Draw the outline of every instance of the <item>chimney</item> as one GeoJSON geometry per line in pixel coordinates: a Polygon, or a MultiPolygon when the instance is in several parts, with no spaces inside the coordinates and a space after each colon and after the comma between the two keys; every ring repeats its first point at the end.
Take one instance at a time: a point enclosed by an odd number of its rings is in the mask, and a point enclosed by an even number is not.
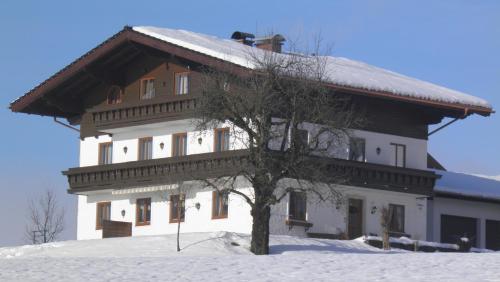
{"type": "Polygon", "coordinates": [[[258,48],[262,49],[279,53],[281,53],[282,49],[283,42],[286,40],[282,35],[278,34],[274,35],[272,35],[267,37],[259,38],[255,40],[255,46],[258,48]]]}
{"type": "Polygon", "coordinates": [[[231,39],[232,39],[243,44],[250,46],[252,46],[254,42],[253,39],[256,37],[253,34],[239,31],[234,31],[231,37],[231,39]]]}

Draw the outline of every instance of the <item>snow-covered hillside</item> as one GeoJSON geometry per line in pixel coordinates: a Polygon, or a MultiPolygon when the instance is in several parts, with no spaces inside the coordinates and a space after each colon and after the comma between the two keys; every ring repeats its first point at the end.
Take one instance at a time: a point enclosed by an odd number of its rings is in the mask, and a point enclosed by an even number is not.
{"type": "Polygon", "coordinates": [[[399,251],[386,252],[366,245],[361,240],[345,241],[313,239],[303,239],[285,236],[271,236],[271,256],[254,256],[248,252],[249,236],[222,232],[222,233],[199,233],[183,234],[181,238],[182,251],[178,254],[175,250],[175,239],[174,235],[80,241],[70,241],[31,246],[0,248],[0,281],[155,281],[333,281],[376,281],[380,280],[399,281],[419,281],[426,280],[441,281],[466,280],[470,281],[491,280],[500,280],[500,276],[497,271],[500,267],[500,252],[479,254],[475,253],[415,253],[399,251]]]}

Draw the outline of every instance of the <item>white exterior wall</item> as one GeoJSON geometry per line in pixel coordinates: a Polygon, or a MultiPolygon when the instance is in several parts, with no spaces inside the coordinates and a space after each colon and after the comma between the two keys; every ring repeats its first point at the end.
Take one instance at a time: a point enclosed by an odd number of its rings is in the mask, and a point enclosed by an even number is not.
{"type": "MultiPolygon", "coordinates": [[[[188,145],[187,150],[187,155],[213,152],[214,140],[213,132],[203,132],[195,131],[191,120],[178,121],[159,123],[142,126],[122,128],[107,131],[114,134],[112,138],[106,135],[97,137],[88,137],[81,141],[80,150],[80,166],[98,165],[98,157],[99,143],[113,141],[113,163],[136,161],[138,157],[138,139],[144,137],[153,137],[153,158],[171,157],[172,134],[187,132],[188,145]],[[202,144],[198,143],[198,138],[202,138],[202,144]],[[160,149],[160,143],[164,143],[164,148],[160,149]],[[124,153],[124,147],[127,147],[127,153],[124,153]]],[[[352,136],[364,138],[366,143],[365,153],[367,162],[388,165],[394,165],[394,149],[391,143],[406,144],[406,167],[417,169],[427,169],[427,140],[404,137],[360,130],[352,130],[352,136]],[[380,148],[380,154],[377,154],[377,148],[380,148]]],[[[343,141],[335,150],[333,157],[347,159],[349,152],[348,141],[343,141]]],[[[230,149],[240,149],[245,148],[244,141],[239,138],[242,134],[231,134],[230,149]]],[[[237,129],[225,123],[219,127],[230,127],[233,133],[237,129]]],[[[314,130],[309,126],[308,130],[314,130]]]]}
{"type": "MultiPolygon", "coordinates": [[[[96,230],[96,203],[111,201],[111,220],[132,222],[132,236],[167,234],[177,233],[177,223],[169,223],[169,195],[178,193],[175,191],[167,190],[155,192],[115,195],[110,192],[106,193],[93,194],[86,196],[79,196],[78,201],[78,221],[77,240],[102,238],[102,230],[96,230]],[[136,200],[140,198],[151,198],[151,218],[150,225],[140,226],[135,226],[136,212],[136,200]],[[123,209],[125,212],[125,216],[121,215],[123,209]]],[[[212,191],[205,189],[194,189],[186,192],[186,202],[185,221],[181,223],[181,232],[201,232],[224,231],[247,233],[251,233],[251,222],[250,209],[247,203],[239,196],[233,194],[229,195],[228,218],[218,219],[212,219],[212,191]],[[200,202],[200,210],[196,209],[195,204],[200,202]]],[[[248,189],[242,189],[242,191],[248,191],[248,189]]]]}
{"type": "MultiPolygon", "coordinates": [[[[382,232],[380,224],[380,211],[382,207],[391,204],[403,205],[405,208],[405,233],[410,234],[413,239],[426,240],[426,234],[427,223],[426,214],[426,200],[417,195],[385,191],[348,186],[338,189],[344,196],[344,203],[337,207],[332,202],[320,202],[312,196],[308,194],[308,199],[306,217],[307,221],[314,224],[307,232],[316,233],[341,234],[342,233],[347,234],[348,218],[348,206],[347,199],[352,198],[363,200],[363,213],[362,211],[363,222],[362,226],[363,234],[375,234],[380,235],[382,232]],[[376,212],[371,214],[372,207],[376,207],[376,212]]],[[[288,214],[288,202],[284,201],[272,208],[271,227],[271,233],[276,234],[281,234],[306,236],[306,231],[304,227],[295,226],[291,229],[284,224],[288,214]]]]}
{"type": "MultiPolygon", "coordinates": [[[[153,158],[162,158],[171,157],[172,134],[187,132],[188,143],[187,154],[195,154],[213,152],[214,140],[213,132],[196,132],[192,120],[182,120],[107,130],[113,136],[88,137],[81,141],[80,152],[80,166],[90,166],[98,164],[99,143],[113,141],[113,163],[136,161],[138,157],[138,139],[144,137],[153,137],[153,158]],[[160,142],[164,144],[163,150],[160,147],[160,142]],[[201,137],[202,143],[197,142],[201,137]],[[127,146],[127,153],[123,152],[127,146]]],[[[93,192],[86,196],[78,196],[78,224],[77,239],[101,238],[102,234],[100,230],[95,230],[96,212],[96,201],[111,201],[111,220],[133,222],[132,235],[146,235],[176,233],[176,224],[169,224],[167,196],[163,199],[159,192],[155,193],[115,195],[109,191],[93,192]],[[145,197],[152,197],[152,220],[149,226],[135,226],[135,199],[145,197]],[[121,216],[121,210],[125,210],[125,217],[121,216]]],[[[363,199],[363,233],[380,234],[379,213],[371,214],[371,207],[376,206],[378,210],[384,205],[391,203],[405,206],[405,232],[417,239],[426,239],[426,201],[418,200],[416,195],[353,187],[349,187],[344,190],[346,198],[351,197],[363,199]]],[[[186,210],[186,222],[182,224],[181,231],[186,232],[216,231],[221,230],[247,233],[251,232],[251,219],[249,207],[242,199],[234,195],[230,196],[229,219],[211,220],[212,191],[199,190],[191,192],[186,201],[187,206],[193,206],[197,201],[202,205],[199,211],[194,208],[186,210]]],[[[367,162],[389,165],[393,165],[394,152],[391,143],[406,144],[406,164],[408,168],[426,169],[427,147],[427,140],[423,140],[359,130],[352,130],[352,136],[364,138],[366,146],[365,153],[367,162]],[[380,154],[375,153],[380,147],[380,154]]],[[[347,230],[347,204],[337,209],[332,204],[320,203],[311,198],[307,210],[307,219],[314,224],[309,232],[338,234],[347,230]]],[[[272,234],[285,234],[305,236],[305,228],[294,226],[291,230],[285,223],[288,212],[288,201],[286,200],[272,208],[271,229],[272,234]]],[[[230,149],[245,149],[244,141],[235,129],[227,123],[219,127],[231,127],[230,149]]],[[[342,142],[335,150],[334,157],[348,158],[348,142],[342,142]]],[[[314,131],[313,125],[305,126],[314,131]]]]}
{"type": "MultiPolygon", "coordinates": [[[[97,193],[78,197],[78,224],[77,239],[94,239],[102,237],[102,230],[95,230],[96,222],[96,202],[111,201],[111,220],[132,222],[132,236],[167,234],[175,233],[177,229],[177,223],[169,223],[169,195],[178,193],[172,190],[155,192],[115,195],[110,192],[97,193]],[[151,224],[146,226],[135,226],[136,198],[151,198],[151,224]],[[125,216],[121,215],[121,210],[125,210],[125,216]]],[[[382,206],[386,206],[391,203],[405,206],[405,232],[409,234],[416,239],[425,239],[426,229],[426,201],[419,199],[417,195],[366,189],[354,187],[345,187],[338,191],[343,191],[345,199],[354,198],[363,199],[363,234],[381,234],[380,221],[380,210],[382,206]],[[377,213],[371,214],[372,207],[377,207],[377,213]]],[[[181,232],[196,232],[227,231],[245,233],[251,233],[252,219],[250,213],[250,208],[243,198],[237,195],[231,194],[229,198],[228,219],[212,219],[212,191],[195,188],[187,192],[185,221],[181,225],[181,232]],[[200,203],[200,210],[195,209],[195,203],[200,203]]],[[[331,203],[319,202],[308,194],[307,213],[307,220],[314,224],[307,232],[336,234],[347,233],[347,204],[340,205],[338,209],[331,203]]],[[[296,226],[290,229],[285,223],[288,213],[288,197],[279,204],[272,207],[272,214],[270,222],[270,233],[275,234],[306,236],[306,231],[304,227],[296,226]]],[[[240,190],[251,196],[251,191],[248,187],[240,190]]]]}
{"type": "Polygon", "coordinates": [[[500,221],[500,204],[489,203],[446,198],[436,197],[431,201],[429,212],[432,216],[429,221],[430,238],[428,239],[435,241],[440,241],[441,237],[441,215],[450,215],[475,218],[478,219],[478,247],[485,248],[485,236],[486,232],[485,228],[487,219],[500,221]]]}

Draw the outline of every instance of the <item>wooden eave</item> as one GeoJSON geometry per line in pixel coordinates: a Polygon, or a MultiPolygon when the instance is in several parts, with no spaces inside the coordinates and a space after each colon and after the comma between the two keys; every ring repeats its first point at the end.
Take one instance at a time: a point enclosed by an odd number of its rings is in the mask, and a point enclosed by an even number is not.
{"type": "MultiPolygon", "coordinates": [[[[231,71],[238,75],[247,74],[250,69],[204,54],[163,41],[136,31],[127,26],[120,31],[67,66],[10,104],[10,109],[15,112],[63,117],[70,118],[82,113],[85,110],[74,105],[73,97],[66,97],[69,102],[57,104],[60,97],[50,97],[55,90],[61,88],[64,95],[74,89],[79,89],[79,93],[85,92],[81,89],[89,89],[101,83],[103,78],[92,72],[92,64],[100,60],[104,64],[113,64],[114,69],[126,64],[121,61],[134,51],[143,52],[136,44],[165,53],[183,58],[207,66],[231,71]],[[129,46],[125,48],[119,49],[124,46],[129,46]]],[[[442,111],[443,115],[463,118],[474,113],[484,116],[488,116],[495,111],[490,108],[453,103],[427,100],[413,97],[397,95],[389,92],[368,90],[352,87],[330,84],[333,89],[350,93],[356,95],[361,95],[426,106],[442,111]]]]}

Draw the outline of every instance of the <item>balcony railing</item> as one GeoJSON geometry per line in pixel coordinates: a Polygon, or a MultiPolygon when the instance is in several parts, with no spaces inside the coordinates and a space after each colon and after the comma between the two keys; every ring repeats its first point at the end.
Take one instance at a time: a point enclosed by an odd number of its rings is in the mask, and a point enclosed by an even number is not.
{"type": "Polygon", "coordinates": [[[133,104],[126,105],[122,104],[112,105],[90,111],[93,124],[97,130],[107,129],[114,127],[129,126],[138,125],[144,123],[149,123],[153,121],[158,121],[182,119],[188,117],[193,114],[193,111],[196,106],[196,102],[194,97],[170,97],[169,99],[161,100],[143,101],[133,104]]]}
{"type": "MultiPolygon", "coordinates": [[[[113,164],[73,168],[63,172],[68,178],[71,193],[78,193],[88,191],[106,189],[117,189],[175,183],[181,181],[233,175],[245,168],[249,168],[248,156],[245,150],[230,151],[183,156],[113,164]]],[[[328,159],[328,173],[345,177],[345,184],[349,185],[431,196],[435,182],[439,176],[431,171],[419,170],[337,159],[328,159]]]]}

